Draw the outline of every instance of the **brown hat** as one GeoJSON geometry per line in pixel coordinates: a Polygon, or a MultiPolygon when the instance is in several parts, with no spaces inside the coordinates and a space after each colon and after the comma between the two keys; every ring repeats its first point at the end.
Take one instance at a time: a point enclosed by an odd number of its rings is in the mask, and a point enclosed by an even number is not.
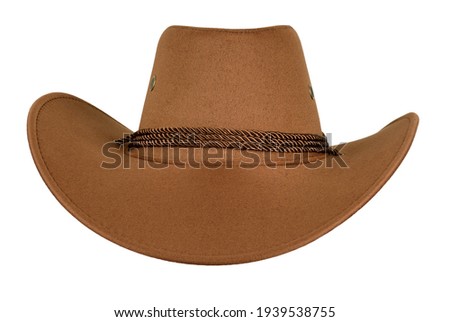
{"type": "Polygon", "coordinates": [[[261,260],[293,250],[318,238],[346,220],[374,196],[399,166],[412,143],[418,123],[418,116],[412,112],[393,121],[376,134],[340,146],[329,146],[320,124],[314,96],[299,39],[295,31],[288,26],[243,30],[212,29],[174,26],[167,29],[160,39],[139,129],[133,132],[94,106],[76,97],[61,93],[52,93],[39,98],[31,108],[28,119],[28,138],[33,158],[42,177],[52,192],[65,208],[81,222],[102,236],[133,251],[171,261],[202,264],[229,264],[261,260]]]}

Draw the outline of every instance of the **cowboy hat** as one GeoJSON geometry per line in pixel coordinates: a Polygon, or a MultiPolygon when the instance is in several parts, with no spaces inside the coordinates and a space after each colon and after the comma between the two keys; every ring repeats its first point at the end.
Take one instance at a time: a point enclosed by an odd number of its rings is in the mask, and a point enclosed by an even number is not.
{"type": "Polygon", "coordinates": [[[160,38],[139,129],[135,133],[89,103],[69,94],[55,93],[44,95],[32,105],[28,118],[28,139],[33,158],[42,177],[54,195],[69,212],[85,225],[102,236],[126,248],[149,256],[172,261],[201,264],[229,264],[261,260],[296,249],[322,236],[351,216],[374,196],[402,162],[413,140],[418,124],[418,115],[410,113],[396,119],[377,133],[362,139],[337,146],[330,146],[321,128],[314,95],[298,36],[290,26],[281,26],[244,30],[200,28],[173,26],[167,29],[160,38]]]}

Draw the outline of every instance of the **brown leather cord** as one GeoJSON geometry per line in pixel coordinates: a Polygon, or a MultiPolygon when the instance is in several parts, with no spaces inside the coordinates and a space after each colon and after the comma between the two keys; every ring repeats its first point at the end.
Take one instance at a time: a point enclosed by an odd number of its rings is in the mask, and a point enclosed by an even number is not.
{"type": "Polygon", "coordinates": [[[128,144],[128,148],[137,147],[164,147],[168,146],[191,147],[196,147],[203,148],[207,147],[241,149],[274,152],[308,152],[325,153],[333,155],[338,155],[339,153],[328,145],[327,139],[325,135],[290,133],[286,133],[274,131],[240,130],[221,128],[212,128],[200,127],[196,128],[188,127],[170,127],[168,128],[158,128],[142,129],[115,141],[120,144],[128,144]]]}

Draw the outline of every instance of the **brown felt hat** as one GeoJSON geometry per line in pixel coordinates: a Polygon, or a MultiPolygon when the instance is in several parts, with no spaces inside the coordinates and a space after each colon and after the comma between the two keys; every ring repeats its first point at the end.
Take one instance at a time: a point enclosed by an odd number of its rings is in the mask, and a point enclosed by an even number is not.
{"type": "Polygon", "coordinates": [[[28,138],[33,158],[42,177],[54,195],[69,212],[85,225],[102,236],[128,249],[157,258],[179,262],[203,264],[229,264],[261,260],[296,249],[320,237],[347,219],[371,199],[390,177],[404,158],[413,140],[418,123],[418,116],[412,112],[395,120],[375,134],[359,140],[337,146],[329,146],[320,125],[318,113],[299,38],[290,26],[242,30],[215,29],[174,26],[167,29],[160,39],[139,129],[135,133],[92,105],[76,97],[61,93],[52,93],[39,98],[31,108],[28,119],[28,138]]]}

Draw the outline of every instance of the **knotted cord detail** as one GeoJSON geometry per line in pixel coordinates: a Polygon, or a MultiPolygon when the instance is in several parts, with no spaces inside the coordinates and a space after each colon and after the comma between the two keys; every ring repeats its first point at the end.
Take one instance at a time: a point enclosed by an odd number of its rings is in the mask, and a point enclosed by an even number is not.
{"type": "Polygon", "coordinates": [[[156,128],[142,129],[135,132],[115,141],[120,144],[128,144],[128,148],[155,147],[191,147],[206,148],[210,147],[273,152],[308,152],[325,153],[333,155],[339,155],[337,151],[329,146],[325,135],[289,133],[274,131],[244,130],[240,130],[221,128],[193,127],[169,127],[165,128],[156,128]]]}

